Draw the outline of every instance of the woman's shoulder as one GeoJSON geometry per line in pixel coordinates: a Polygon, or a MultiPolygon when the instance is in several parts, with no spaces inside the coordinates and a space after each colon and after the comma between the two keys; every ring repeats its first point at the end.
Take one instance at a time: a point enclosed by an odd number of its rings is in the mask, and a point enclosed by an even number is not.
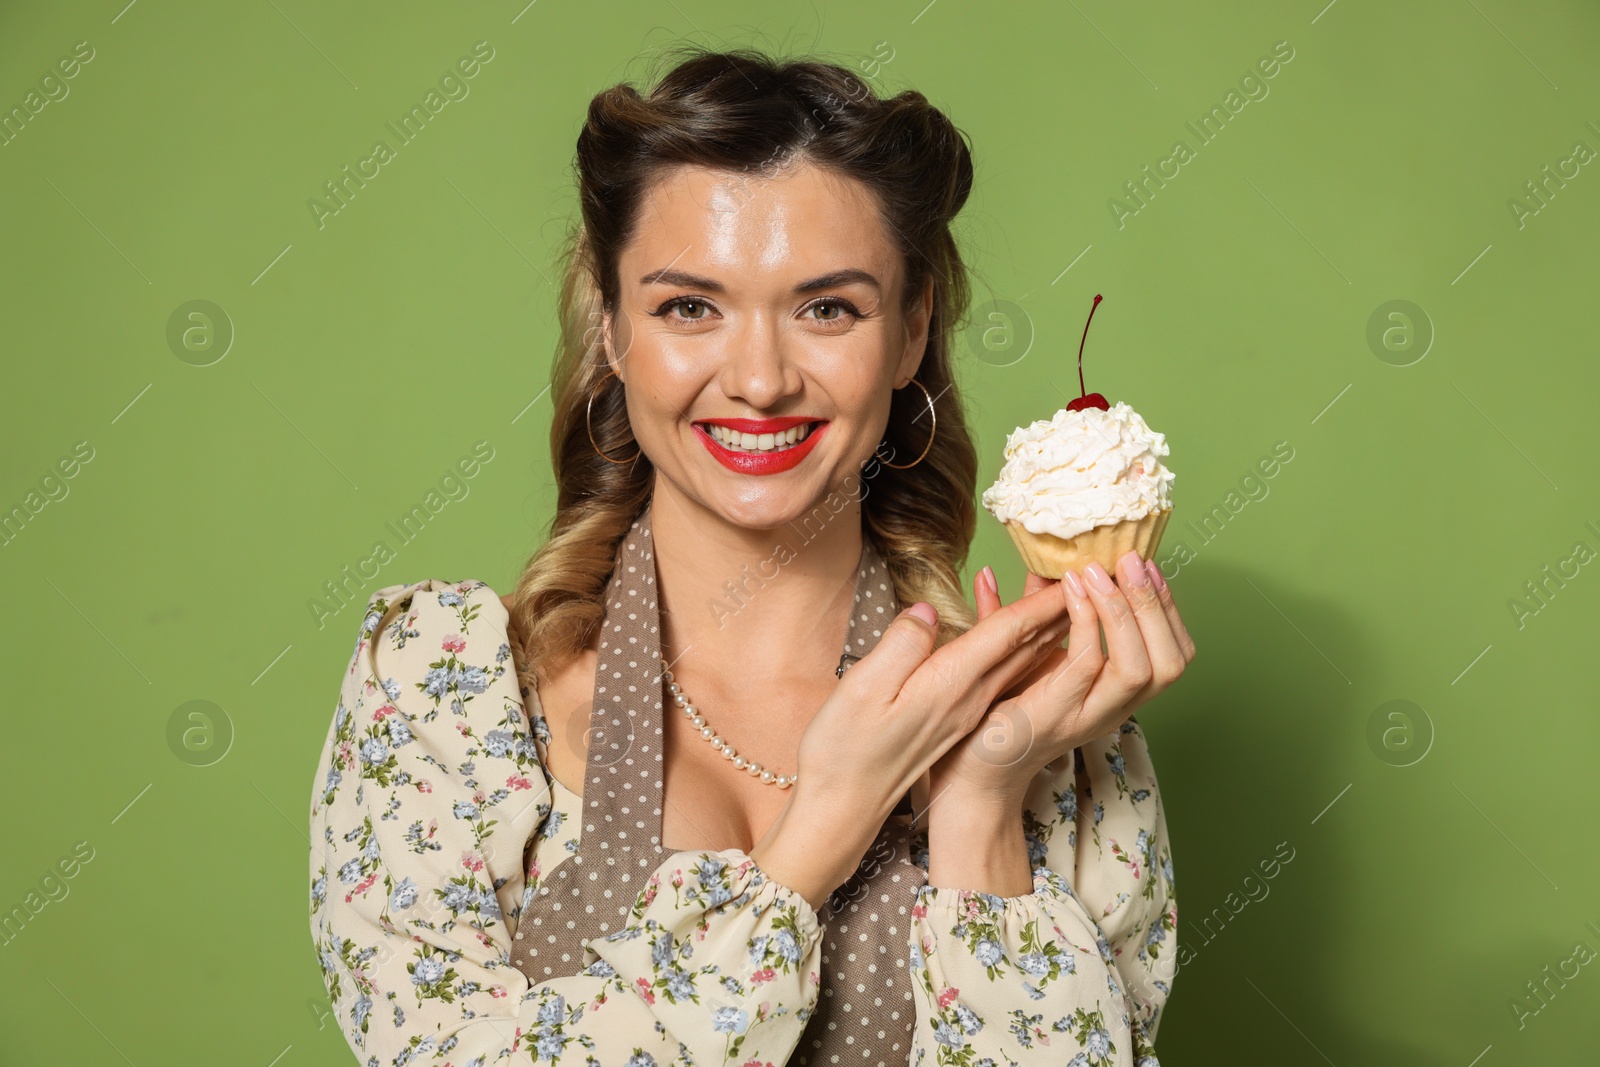
{"type": "MultiPolygon", "coordinates": [[[[457,808],[482,787],[483,795],[499,799],[505,791],[532,790],[536,804],[549,785],[536,742],[542,723],[530,723],[521,695],[501,598],[491,586],[479,580],[426,579],[384,586],[371,594],[334,715],[326,756],[331,771],[352,772],[388,791],[384,798],[367,801],[375,812],[404,786],[436,794],[431,803],[453,802],[457,808]]],[[[319,790],[320,804],[332,804],[338,795],[336,773],[319,790]]],[[[350,804],[363,805],[360,793],[348,795],[350,804]]]]}
{"type": "Polygon", "coordinates": [[[510,606],[510,596],[502,597],[487,583],[477,579],[452,580],[429,578],[411,582],[390,584],[371,592],[362,626],[369,632],[383,623],[385,615],[391,619],[402,611],[408,611],[419,618],[426,616],[454,617],[469,622],[479,617],[486,606],[495,605],[499,610],[489,613],[496,618],[510,606]]]}
{"type": "Polygon", "coordinates": [[[443,670],[447,675],[473,671],[474,666],[492,671],[509,660],[508,613],[502,597],[488,584],[478,579],[452,580],[433,578],[384,586],[371,594],[357,634],[357,654],[371,649],[367,667],[378,681],[400,674],[443,670]]]}

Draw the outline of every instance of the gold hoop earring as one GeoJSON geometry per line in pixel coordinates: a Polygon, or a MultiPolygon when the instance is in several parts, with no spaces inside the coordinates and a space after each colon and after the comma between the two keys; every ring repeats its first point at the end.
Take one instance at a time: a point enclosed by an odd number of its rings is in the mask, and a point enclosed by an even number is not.
{"type": "Polygon", "coordinates": [[[604,453],[595,441],[592,430],[592,405],[595,394],[608,377],[615,377],[615,370],[608,370],[607,374],[600,378],[590,392],[586,408],[586,427],[591,444],[597,454],[608,462],[620,465],[630,463],[637,458],[642,449],[637,449],[634,457],[621,460],[613,459],[604,453]]]}
{"type": "Polygon", "coordinates": [[[933,398],[925,386],[919,381],[913,377],[908,383],[918,385],[922,390],[927,400],[927,408],[930,414],[932,422],[929,439],[922,452],[912,463],[901,465],[891,463],[879,456],[876,449],[873,454],[879,461],[894,469],[908,469],[917,465],[927,454],[930,449],[936,435],[937,419],[933,398]]]}

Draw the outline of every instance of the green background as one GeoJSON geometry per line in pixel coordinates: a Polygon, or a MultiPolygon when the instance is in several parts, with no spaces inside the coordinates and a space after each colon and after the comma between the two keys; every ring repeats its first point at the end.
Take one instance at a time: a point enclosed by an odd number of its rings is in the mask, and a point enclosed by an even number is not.
{"type": "MultiPolygon", "coordinates": [[[[978,182],[960,225],[990,343],[964,348],[962,374],[989,484],[1007,431],[1062,405],[1092,294],[1106,294],[1086,354],[1090,388],[1132,403],[1171,443],[1176,510],[1161,556],[1190,547],[1173,585],[1200,653],[1181,683],[1142,712],[1167,804],[1186,958],[1158,1039],[1163,1062],[1450,1065],[1562,1062],[1596,1047],[1600,968],[1589,966],[1537,1002],[1526,989],[1585,944],[1600,952],[1594,761],[1600,566],[1585,565],[1519,619],[1509,602],[1585,544],[1600,551],[1600,498],[1592,451],[1600,165],[1587,164],[1521,225],[1507,202],[1583,143],[1600,151],[1600,9],[1580,2],[1118,4],[752,3],[211,4],[109,1],[0,8],[0,108],[10,111],[83,39],[95,55],[0,153],[0,262],[6,380],[0,508],[20,504],[80,441],[94,456],[3,548],[7,840],[0,908],[17,906],[80,840],[94,855],[1,951],[0,1060],[8,1063],[346,1065],[352,1058],[327,1010],[307,922],[306,816],[315,766],[361,607],[316,624],[307,603],[383,538],[397,553],[361,591],[426,578],[478,578],[506,591],[550,516],[547,368],[555,340],[553,251],[575,209],[570,156],[589,96],[612,82],[648,78],[653,53],[679,41],[817,52],[873,75],[882,89],[920,88],[973,138],[978,182]],[[307,205],[480,40],[495,58],[324,227],[307,205]],[[386,532],[480,439],[495,455],[409,544],[386,532]],[[1295,54],[1209,145],[1187,130],[1282,40],[1295,54]],[[196,299],[218,305],[235,333],[224,357],[170,344],[169,319],[196,299]],[[1195,156],[1120,227],[1108,202],[1182,138],[1195,156]],[[192,766],[168,740],[173,714],[196,699],[218,707],[211,764],[192,766]],[[1388,339],[1369,344],[1369,319],[1394,299],[1420,307],[1388,339]],[[1246,878],[1285,841],[1295,857],[1245,906],[1246,878]],[[1295,458],[1259,484],[1246,476],[1281,441],[1295,458]],[[1216,505],[1227,521],[1208,543],[1187,527],[1216,505]]],[[[969,572],[992,560],[1009,599],[1023,572],[1001,527],[983,512],[969,572]]]]}

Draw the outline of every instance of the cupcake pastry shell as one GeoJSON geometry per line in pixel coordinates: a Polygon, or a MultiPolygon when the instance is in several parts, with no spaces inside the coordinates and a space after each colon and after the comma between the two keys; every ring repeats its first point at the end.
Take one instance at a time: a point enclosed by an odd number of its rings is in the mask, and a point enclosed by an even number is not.
{"type": "Polygon", "coordinates": [[[1029,571],[1049,579],[1060,579],[1068,569],[1080,571],[1091,562],[1099,562],[1108,574],[1116,576],[1116,561],[1130,551],[1137,551],[1143,559],[1153,559],[1172,511],[1171,507],[1154,511],[1139,519],[1124,520],[1092,528],[1070,539],[1062,539],[1051,534],[1030,532],[1018,521],[1008,521],[1004,524],[1029,571]]]}

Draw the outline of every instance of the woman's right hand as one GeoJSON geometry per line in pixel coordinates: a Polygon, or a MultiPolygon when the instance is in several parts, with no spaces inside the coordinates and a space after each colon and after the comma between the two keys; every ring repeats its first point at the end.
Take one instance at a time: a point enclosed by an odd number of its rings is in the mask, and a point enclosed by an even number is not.
{"type": "Polygon", "coordinates": [[[801,893],[815,908],[852,874],[896,803],[935,761],[974,728],[1001,693],[1023,678],[1066,637],[1071,621],[1060,583],[1054,583],[992,612],[968,630],[935,650],[937,617],[932,606],[919,601],[892,620],[873,649],[850,668],[810,722],[800,742],[797,765],[799,775],[784,810],[750,855],[769,876],[801,893]]]}

